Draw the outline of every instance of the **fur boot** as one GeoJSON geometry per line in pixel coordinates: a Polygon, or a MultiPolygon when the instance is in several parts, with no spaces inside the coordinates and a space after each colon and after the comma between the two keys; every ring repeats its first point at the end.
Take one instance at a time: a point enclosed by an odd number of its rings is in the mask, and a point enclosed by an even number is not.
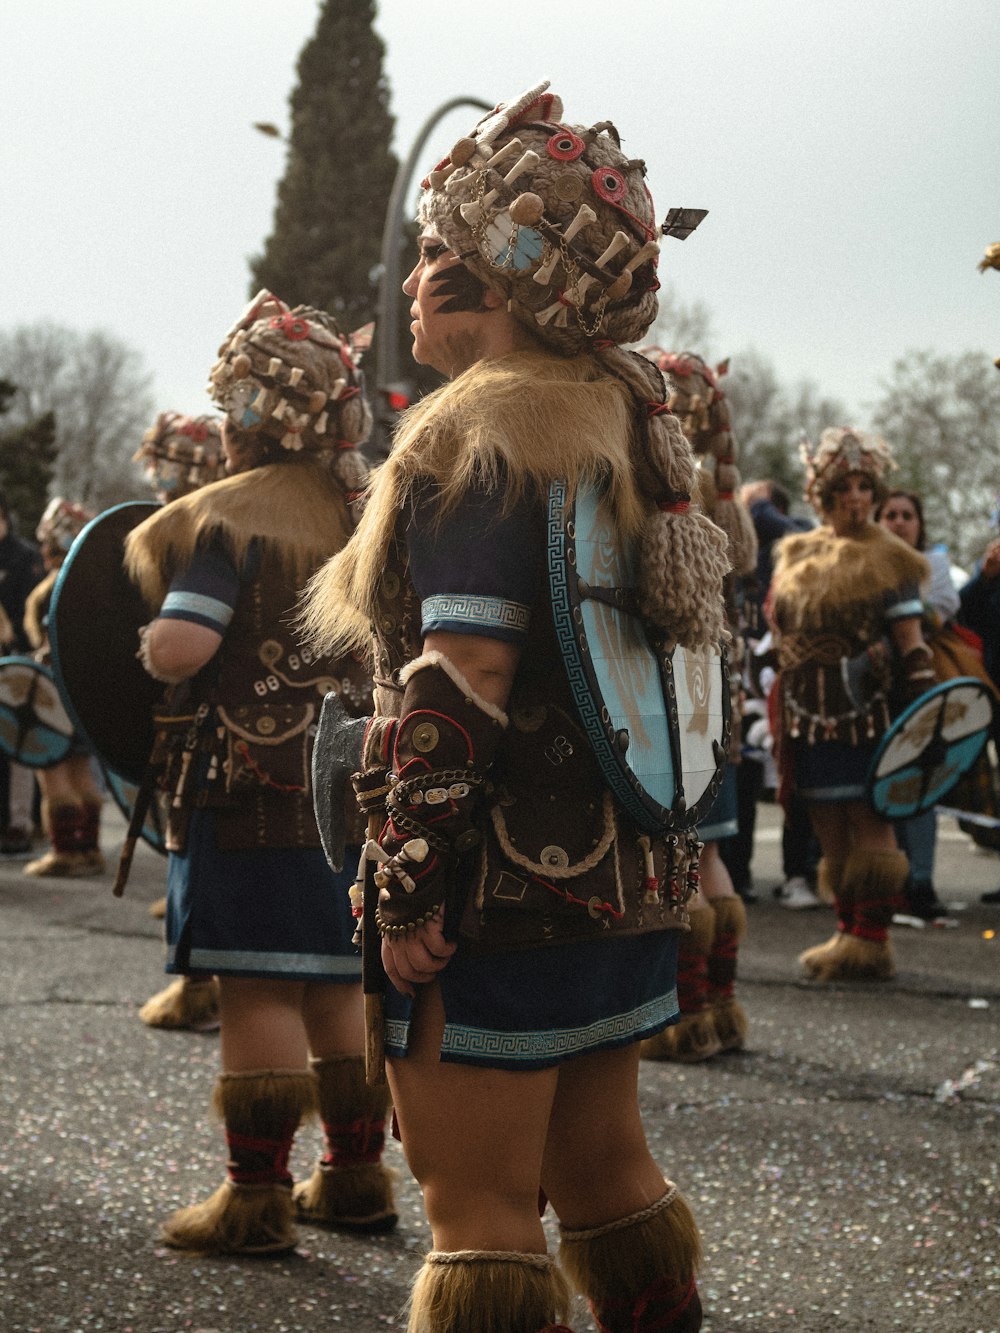
{"type": "Polygon", "coordinates": [[[708,992],[715,1029],[722,1051],[742,1049],[745,1041],[748,1027],[746,1013],[734,994],[739,944],[746,931],[746,909],[741,899],[734,895],[708,900],[714,915],[715,928],[707,965],[708,977],[708,992]]]}
{"type": "Polygon", "coordinates": [[[315,1108],[315,1079],[304,1071],[263,1071],[221,1075],[216,1085],[214,1103],[224,1121],[230,1155],[227,1180],[206,1202],[179,1210],[163,1225],[162,1238],[168,1245],[197,1254],[236,1254],[259,1255],[288,1252],[297,1243],[288,1160],[294,1136],[301,1119],[315,1108]]]}
{"type": "Polygon", "coordinates": [[[709,1059],[722,1049],[709,1000],[708,981],[708,961],[715,929],[715,914],[707,904],[690,910],[690,930],[681,936],[678,957],[678,999],[680,1010],[680,1021],[658,1034],[643,1041],[640,1048],[641,1057],[654,1060],[693,1063],[709,1059]]]}
{"type": "Polygon", "coordinates": [[[165,988],[146,1001],[139,1011],[139,1017],[147,1026],[176,1030],[211,1031],[219,1027],[219,986],[216,977],[199,974],[195,976],[181,976],[176,978],[165,988]]]}
{"type": "Polygon", "coordinates": [[[833,947],[828,947],[819,957],[814,949],[803,954],[801,960],[807,971],[818,980],[889,980],[896,974],[888,930],[894,911],[898,910],[908,870],[906,855],[898,851],[861,850],[850,853],[844,864],[840,893],[849,911],[847,930],[838,931],[833,947]]]}
{"type": "Polygon", "coordinates": [[[327,1147],[311,1178],[295,1187],[294,1198],[299,1220],[354,1232],[378,1233],[392,1230],[398,1219],[392,1188],[392,1172],[381,1163],[385,1134],[385,1120],[390,1098],[387,1085],[371,1089],[366,1083],[363,1056],[346,1055],[311,1061],[318,1081],[319,1108],[327,1147]]]}
{"type": "Polygon", "coordinates": [[[48,877],[71,878],[86,877],[100,872],[91,866],[79,848],[80,837],[83,815],[83,806],[75,803],[64,803],[49,806],[46,802],[43,811],[43,824],[50,838],[51,846],[49,851],[24,866],[24,874],[35,877],[48,877]]]}
{"type": "Polygon", "coordinates": [[[700,1238],[694,1218],[676,1187],[668,1182],[667,1192],[657,1202],[640,1212],[588,1230],[561,1229],[560,1263],[572,1282],[587,1296],[593,1314],[601,1333],[695,1333],[701,1326],[701,1305],[694,1279],[700,1258],[700,1238]]]}
{"type": "Polygon", "coordinates": [[[407,1333],[543,1333],[547,1329],[552,1333],[554,1322],[566,1316],[571,1297],[564,1278],[548,1255],[503,1251],[429,1252],[412,1288],[407,1333]]]}
{"type": "Polygon", "coordinates": [[[849,931],[853,907],[844,882],[845,859],[824,856],[817,866],[817,893],[821,900],[833,904],[838,914],[837,931],[824,943],[805,950],[799,957],[799,961],[806,975],[815,979],[826,980],[825,971],[831,957],[836,955],[842,948],[842,937],[849,931]]]}
{"type": "Polygon", "coordinates": [[[99,846],[100,824],[102,805],[101,801],[85,799],[82,804],[77,847],[85,865],[95,874],[103,873],[106,865],[99,846]]]}

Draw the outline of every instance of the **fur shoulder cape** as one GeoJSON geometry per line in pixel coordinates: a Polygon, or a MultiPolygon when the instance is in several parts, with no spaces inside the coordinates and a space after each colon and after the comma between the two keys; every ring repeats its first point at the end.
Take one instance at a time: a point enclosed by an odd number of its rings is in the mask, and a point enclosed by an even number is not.
{"type": "Polygon", "coordinates": [[[872,604],[905,583],[921,583],[930,571],[926,557],[876,523],[869,523],[858,537],[837,537],[829,526],[784,538],[778,545],[772,584],[775,611],[783,629],[805,631],[821,629],[832,617],[839,620],[847,608],[872,604]]]}
{"type": "Polygon", "coordinates": [[[589,356],[563,358],[532,350],[478,363],[409,410],[399,423],[390,457],[375,474],[361,521],[349,544],[311,580],[300,623],[311,643],[325,653],[367,648],[376,611],[379,584],[401,508],[417,479],[430,477],[440,485],[444,514],[475,481],[497,482],[502,474],[506,496],[512,500],[530,486],[545,490],[554,479],[565,478],[571,493],[582,481],[599,479],[622,532],[639,533],[647,508],[637,490],[630,454],[634,405],[629,391],[589,356]]]}
{"type": "Polygon", "coordinates": [[[260,539],[265,552],[276,556],[294,575],[297,587],[302,587],[317,567],[345,544],[352,527],[345,495],[326,464],[308,457],[292,461],[270,464],[219,480],[164,506],[130,533],[125,546],[125,567],[151,609],[158,609],[165,597],[172,574],[189,563],[196,549],[218,535],[225,540],[238,567],[242,564],[253,538],[260,539]]]}

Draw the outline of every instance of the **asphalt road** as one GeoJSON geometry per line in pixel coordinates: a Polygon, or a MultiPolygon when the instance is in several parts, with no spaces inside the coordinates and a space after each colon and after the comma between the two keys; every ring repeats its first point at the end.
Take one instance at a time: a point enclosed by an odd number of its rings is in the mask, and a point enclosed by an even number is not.
{"type": "MultiPolygon", "coordinates": [[[[957,909],[957,930],[893,930],[899,974],[892,984],[819,987],[797,980],[796,955],[833,928],[829,909],[794,914],[779,907],[769,893],[779,879],[777,811],[764,806],[754,865],[758,892],[740,962],[739,992],[752,1022],[747,1050],[700,1066],[642,1065],[642,1101],[654,1153],[696,1208],[707,1252],[701,1283],[706,1333],[732,1330],[999,1333],[1000,1311],[1000,907],[980,906],[979,895],[1000,884],[1000,858],[980,852],[948,821],[942,821],[937,878],[940,895],[957,909]]],[[[163,984],[160,930],[146,908],[163,891],[163,861],[141,847],[125,900],[111,897],[110,876],[88,881],[31,881],[16,863],[0,863],[0,1328],[6,1333],[181,1333],[401,1329],[400,1308],[429,1238],[418,1193],[395,1142],[389,1154],[400,1175],[401,1225],[392,1236],[366,1241],[305,1228],[295,1257],[272,1260],[192,1260],[158,1246],[157,1223],[175,1207],[205,1197],[222,1179],[223,1139],[207,1110],[218,1061],[215,1035],[150,1031],[136,1017],[140,1004],[163,984]]],[[[308,1170],[319,1136],[309,1127],[299,1134],[292,1165],[297,1176],[308,1170]]],[[[103,835],[104,850],[113,858],[124,830],[117,813],[108,813],[103,835]]],[[[572,1323],[581,1333],[594,1327],[582,1308],[572,1323]]]]}

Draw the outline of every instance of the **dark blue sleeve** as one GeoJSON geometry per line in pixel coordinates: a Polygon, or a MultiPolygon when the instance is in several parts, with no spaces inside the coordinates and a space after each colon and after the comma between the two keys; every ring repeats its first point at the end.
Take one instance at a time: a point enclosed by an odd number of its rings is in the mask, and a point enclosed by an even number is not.
{"type": "Polygon", "coordinates": [[[457,505],[441,513],[438,486],[426,482],[412,496],[406,534],[411,578],[421,603],[422,634],[437,630],[466,634],[476,634],[518,644],[524,642],[530,622],[531,609],[538,596],[545,571],[545,509],[538,495],[529,494],[508,505],[502,492],[474,486],[457,505]]]}
{"type": "Polygon", "coordinates": [[[231,557],[221,543],[215,541],[209,546],[197,549],[188,566],[174,575],[159,614],[161,618],[182,620],[204,626],[224,635],[231,621],[240,590],[240,578],[231,557]]]}

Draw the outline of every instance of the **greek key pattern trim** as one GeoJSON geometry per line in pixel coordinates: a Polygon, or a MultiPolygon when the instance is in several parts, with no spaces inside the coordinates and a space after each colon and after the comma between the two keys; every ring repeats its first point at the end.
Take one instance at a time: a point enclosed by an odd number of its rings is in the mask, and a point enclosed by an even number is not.
{"type": "Polygon", "coordinates": [[[634,1041],[655,1027],[676,1016],[678,1009],[676,988],[634,1009],[577,1027],[547,1030],[509,1032],[477,1028],[451,1023],[446,1024],[441,1047],[442,1054],[501,1059],[506,1062],[531,1064],[543,1060],[566,1057],[600,1047],[634,1041]]]}
{"type": "Polygon", "coordinates": [[[423,600],[421,604],[422,629],[426,633],[429,629],[473,626],[480,630],[501,629],[522,635],[527,632],[530,620],[530,608],[526,605],[504,598],[485,595],[465,594],[439,594],[423,600]]]}

